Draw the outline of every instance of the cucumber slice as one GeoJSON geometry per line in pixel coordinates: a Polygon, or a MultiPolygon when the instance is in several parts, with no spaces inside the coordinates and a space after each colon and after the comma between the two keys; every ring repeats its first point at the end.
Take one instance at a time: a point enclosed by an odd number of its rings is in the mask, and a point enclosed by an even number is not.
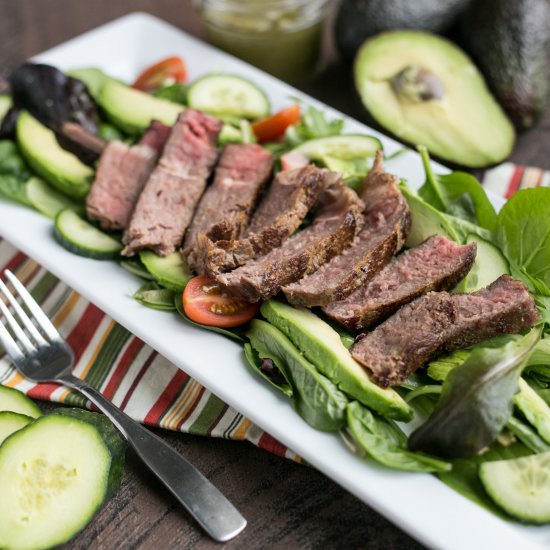
{"type": "Polygon", "coordinates": [[[188,103],[190,107],[203,111],[215,114],[220,114],[252,119],[260,118],[268,116],[270,111],[269,100],[263,91],[251,82],[239,76],[224,74],[209,74],[195,81],[191,86],[188,92],[188,103]]]}
{"type": "Polygon", "coordinates": [[[25,184],[26,195],[31,205],[38,211],[48,217],[54,219],[60,211],[67,208],[75,209],[79,207],[66,196],[58,192],[43,180],[36,177],[31,177],[25,184]]]}
{"type": "Polygon", "coordinates": [[[371,136],[359,135],[342,135],[315,139],[307,141],[295,148],[294,151],[298,151],[306,156],[311,160],[318,161],[347,161],[374,157],[377,151],[382,149],[382,143],[376,138],[371,136]]]}
{"type": "Polygon", "coordinates": [[[0,414],[0,445],[13,433],[21,429],[34,420],[32,417],[9,411],[2,411],[0,414]]]}
{"type": "Polygon", "coordinates": [[[55,415],[50,415],[41,418],[9,437],[0,448],[0,509],[2,513],[0,524],[0,540],[3,547],[13,550],[25,550],[49,548],[66,542],[87,525],[105,501],[111,456],[97,429],[81,420],[55,415]]]}
{"type": "Polygon", "coordinates": [[[545,523],[550,522],[550,452],[538,454],[510,460],[503,460],[481,463],[479,471],[479,476],[486,491],[496,504],[512,516],[525,521],[535,523],[545,523]]]}
{"type": "Polygon", "coordinates": [[[9,411],[14,412],[35,418],[42,416],[42,413],[39,407],[30,399],[24,394],[18,390],[0,385],[0,411],[9,411]]]}
{"type": "Polygon", "coordinates": [[[181,292],[185,287],[192,276],[192,272],[180,253],[176,252],[164,257],[159,256],[153,252],[146,250],[139,253],[140,260],[148,271],[159,284],[167,288],[176,292],[181,292]]]}
{"type": "Polygon", "coordinates": [[[118,241],[95,227],[83,219],[76,213],[69,209],[64,209],[55,217],[54,235],[57,241],[70,252],[86,257],[101,260],[113,259],[118,258],[123,245],[118,241]]]}
{"type": "Polygon", "coordinates": [[[477,252],[475,261],[470,271],[457,288],[458,291],[470,293],[486,287],[503,274],[510,274],[510,270],[509,265],[506,259],[498,248],[490,242],[485,240],[478,235],[470,234],[466,238],[466,243],[477,242],[477,252]]]}
{"type": "Polygon", "coordinates": [[[114,495],[120,486],[124,468],[126,447],[126,442],[108,418],[101,414],[92,412],[82,409],[62,407],[54,410],[53,414],[75,418],[92,425],[97,429],[111,456],[111,462],[108,481],[107,498],[114,495]]]}

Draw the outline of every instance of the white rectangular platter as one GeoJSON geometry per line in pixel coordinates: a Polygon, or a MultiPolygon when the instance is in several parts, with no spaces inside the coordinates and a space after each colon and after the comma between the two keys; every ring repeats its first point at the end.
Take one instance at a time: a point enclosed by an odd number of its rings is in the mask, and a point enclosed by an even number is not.
{"type": "MultiPolygon", "coordinates": [[[[182,322],[177,316],[151,310],[141,306],[130,297],[137,288],[137,280],[114,263],[89,260],[68,253],[53,241],[51,221],[30,210],[0,201],[0,235],[14,244],[232,406],[302,456],[318,469],[426,545],[451,550],[548,548],[550,544],[550,527],[528,527],[505,522],[462,497],[430,475],[402,473],[383,468],[354,456],[336,435],[316,431],[303,422],[281,395],[257,377],[245,366],[241,346],[220,336],[197,329],[182,322]]],[[[255,82],[269,94],[274,110],[290,104],[290,97],[300,97],[310,103],[321,107],[332,116],[343,116],[272,77],[187,35],[174,27],[146,14],[136,13],[110,23],[41,54],[34,59],[65,69],[77,67],[96,66],[119,78],[130,81],[145,67],[167,55],[182,55],[185,59],[192,79],[212,70],[237,73],[255,82]]],[[[390,162],[389,169],[417,187],[422,181],[423,173],[419,157],[411,151],[390,162]]],[[[389,155],[401,145],[348,118],[345,131],[377,134],[389,155]]]]}

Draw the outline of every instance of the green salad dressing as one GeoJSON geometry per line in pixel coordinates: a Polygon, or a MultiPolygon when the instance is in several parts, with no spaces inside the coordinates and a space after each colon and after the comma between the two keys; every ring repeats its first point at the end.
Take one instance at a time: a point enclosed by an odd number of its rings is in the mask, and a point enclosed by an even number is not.
{"type": "Polygon", "coordinates": [[[200,9],[203,20],[207,40],[214,45],[284,80],[296,82],[310,75],[318,63],[320,56],[320,49],[326,2],[319,2],[243,0],[239,2],[202,2],[200,9]]]}

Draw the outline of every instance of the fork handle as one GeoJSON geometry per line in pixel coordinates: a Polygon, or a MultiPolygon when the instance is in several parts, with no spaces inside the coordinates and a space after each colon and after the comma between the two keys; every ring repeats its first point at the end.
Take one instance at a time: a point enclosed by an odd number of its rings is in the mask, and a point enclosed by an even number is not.
{"type": "Polygon", "coordinates": [[[211,537],[218,542],[225,542],[239,534],[246,525],[246,520],[218,489],[188,461],[160,438],[133,420],[96,390],[82,380],[71,375],[61,377],[61,382],[79,391],[100,409],[116,426],[140,458],[181,503],[211,537]]]}

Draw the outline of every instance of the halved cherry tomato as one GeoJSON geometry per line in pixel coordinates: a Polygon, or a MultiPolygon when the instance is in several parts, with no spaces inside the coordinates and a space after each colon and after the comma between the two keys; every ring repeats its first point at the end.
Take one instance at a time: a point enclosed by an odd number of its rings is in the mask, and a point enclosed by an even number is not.
{"type": "Polygon", "coordinates": [[[161,87],[169,80],[172,82],[181,82],[185,80],[187,75],[186,67],[182,59],[176,55],[165,59],[149,67],[140,74],[132,86],[137,89],[147,92],[153,91],[161,87]]]}
{"type": "Polygon", "coordinates": [[[259,142],[267,142],[275,140],[282,136],[288,127],[298,122],[301,116],[300,111],[300,107],[297,105],[293,105],[282,110],[267,118],[254,122],[251,126],[256,137],[259,142]]]}
{"type": "Polygon", "coordinates": [[[193,278],[188,282],[183,294],[183,307],[186,314],[192,321],[204,325],[227,328],[242,325],[254,317],[259,309],[260,303],[252,304],[238,298],[228,295],[216,281],[207,275],[201,275],[193,278]]]}

